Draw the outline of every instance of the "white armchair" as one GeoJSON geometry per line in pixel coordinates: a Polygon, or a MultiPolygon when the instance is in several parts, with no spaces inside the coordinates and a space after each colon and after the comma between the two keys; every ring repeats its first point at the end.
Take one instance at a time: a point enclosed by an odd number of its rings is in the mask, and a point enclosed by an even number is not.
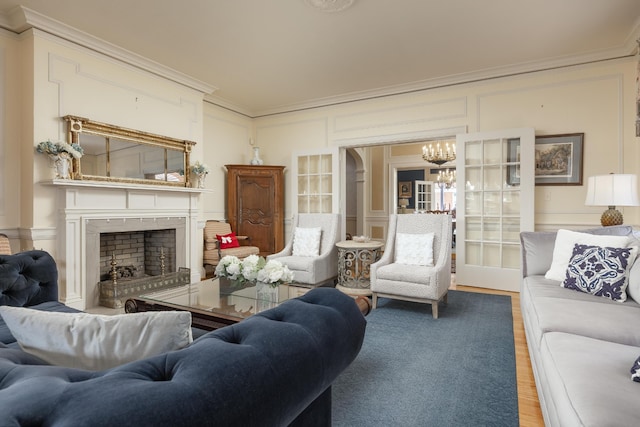
{"type": "Polygon", "coordinates": [[[409,301],[431,303],[433,318],[438,318],[438,303],[442,300],[446,301],[447,294],[451,278],[452,217],[445,214],[404,214],[390,216],[387,240],[384,253],[380,260],[370,266],[370,276],[373,308],[376,309],[378,296],[409,301]],[[422,248],[430,249],[420,239],[427,238],[429,233],[433,233],[433,265],[418,265],[416,259],[423,260],[422,248]],[[403,240],[400,246],[398,240],[403,240]],[[411,242],[416,246],[410,247],[411,242]]]}
{"type": "Polygon", "coordinates": [[[299,214],[294,216],[292,223],[292,237],[282,251],[268,256],[267,260],[276,259],[286,265],[294,274],[294,282],[316,286],[333,286],[337,273],[337,251],[336,244],[339,240],[340,214],[299,214]],[[294,253],[294,242],[297,228],[321,228],[319,251],[319,256],[300,256],[294,253]]]}

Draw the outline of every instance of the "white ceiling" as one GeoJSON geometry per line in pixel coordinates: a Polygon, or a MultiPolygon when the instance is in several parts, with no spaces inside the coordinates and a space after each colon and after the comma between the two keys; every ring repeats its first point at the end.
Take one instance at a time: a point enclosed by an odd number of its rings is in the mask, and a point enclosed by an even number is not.
{"type": "Polygon", "coordinates": [[[289,110],[458,83],[473,80],[630,55],[635,51],[640,32],[640,0],[355,0],[353,6],[339,13],[327,13],[313,8],[304,0],[0,0],[0,26],[19,33],[26,27],[16,24],[14,7],[20,5],[168,67],[217,88],[207,99],[253,117],[289,110]]]}

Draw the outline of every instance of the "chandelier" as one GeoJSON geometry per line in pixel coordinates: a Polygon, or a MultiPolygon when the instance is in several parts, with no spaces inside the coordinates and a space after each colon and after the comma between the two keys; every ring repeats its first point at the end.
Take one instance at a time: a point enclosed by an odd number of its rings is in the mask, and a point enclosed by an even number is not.
{"type": "Polygon", "coordinates": [[[444,188],[449,189],[456,186],[456,171],[454,170],[452,171],[449,169],[444,170],[446,171],[440,170],[437,179],[437,183],[440,188],[444,188]]]}
{"type": "Polygon", "coordinates": [[[433,144],[426,145],[422,147],[422,156],[425,161],[441,166],[443,164],[456,159],[455,145],[453,144],[450,146],[448,142],[442,147],[439,141],[434,149],[433,144]]]}

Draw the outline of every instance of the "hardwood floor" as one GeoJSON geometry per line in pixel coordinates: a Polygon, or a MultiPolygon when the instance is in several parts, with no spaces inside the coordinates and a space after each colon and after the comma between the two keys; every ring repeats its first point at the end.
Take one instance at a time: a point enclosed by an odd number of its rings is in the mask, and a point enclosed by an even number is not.
{"type": "Polygon", "coordinates": [[[512,300],[512,311],[515,349],[519,415],[520,426],[525,427],[543,427],[544,423],[540,407],[530,360],[525,335],[520,306],[520,297],[519,293],[494,290],[461,285],[455,285],[455,278],[450,289],[454,289],[462,291],[504,295],[510,296],[512,300]]]}

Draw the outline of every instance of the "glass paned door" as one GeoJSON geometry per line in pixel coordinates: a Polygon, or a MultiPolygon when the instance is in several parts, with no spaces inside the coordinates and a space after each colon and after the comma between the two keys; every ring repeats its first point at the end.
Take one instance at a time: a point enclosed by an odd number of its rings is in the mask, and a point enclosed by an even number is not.
{"type": "Polygon", "coordinates": [[[433,182],[428,181],[416,180],[415,183],[415,210],[419,212],[424,212],[430,209],[432,201],[433,193],[433,182]]]}
{"type": "Polygon", "coordinates": [[[295,175],[293,179],[293,213],[340,213],[339,184],[340,171],[339,162],[339,153],[337,149],[320,149],[307,152],[297,152],[293,154],[292,164],[295,175]]]}
{"type": "Polygon", "coordinates": [[[457,140],[457,184],[458,195],[457,222],[456,279],[457,284],[515,291],[519,290],[520,251],[519,232],[534,230],[534,151],[535,135],[533,129],[514,129],[502,131],[458,135],[457,140]]]}

